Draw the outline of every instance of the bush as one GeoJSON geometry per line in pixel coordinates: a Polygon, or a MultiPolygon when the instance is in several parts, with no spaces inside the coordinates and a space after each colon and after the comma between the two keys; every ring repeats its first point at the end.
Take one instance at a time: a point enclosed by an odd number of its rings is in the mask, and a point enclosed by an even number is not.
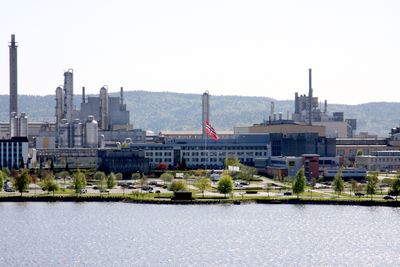
{"type": "Polygon", "coordinates": [[[184,181],[180,180],[178,181],[173,181],[169,187],[169,190],[174,192],[184,190],[186,190],[186,183],[184,181]]]}

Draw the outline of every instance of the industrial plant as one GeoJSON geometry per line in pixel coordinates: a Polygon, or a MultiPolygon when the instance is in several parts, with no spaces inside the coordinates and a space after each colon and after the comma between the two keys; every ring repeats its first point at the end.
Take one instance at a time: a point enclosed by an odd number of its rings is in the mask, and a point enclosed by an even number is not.
{"type": "MultiPolygon", "coordinates": [[[[224,168],[224,160],[228,157],[236,157],[241,163],[255,167],[271,176],[292,176],[303,165],[305,169],[305,174],[308,178],[317,177],[326,172],[333,173],[348,160],[347,166],[356,166],[356,152],[363,147],[365,154],[370,152],[376,157],[382,155],[399,157],[400,153],[387,153],[369,150],[361,145],[367,143],[376,148],[380,145],[381,150],[399,150],[398,131],[392,130],[392,141],[368,140],[353,137],[356,126],[356,119],[345,119],[343,112],[328,113],[328,105],[326,99],[322,105],[314,95],[312,84],[312,69],[308,71],[309,82],[308,95],[299,95],[296,91],[294,102],[294,113],[284,119],[282,113],[275,113],[275,102],[271,103],[269,119],[254,125],[234,127],[232,131],[216,131],[208,123],[213,121],[210,111],[210,95],[208,91],[201,95],[202,102],[201,111],[202,128],[197,131],[163,131],[157,134],[134,128],[130,121],[130,113],[124,101],[124,87],[119,88],[120,96],[110,96],[108,85],[101,86],[98,96],[86,96],[86,88],[82,87],[81,103],[78,108],[74,106],[74,72],[71,68],[64,72],[62,84],[55,89],[54,122],[29,122],[27,113],[18,113],[17,44],[12,34],[9,46],[10,64],[10,99],[9,122],[0,124],[0,167],[16,168],[20,167],[41,168],[49,167],[50,163],[58,169],[68,168],[97,169],[109,172],[120,172],[127,178],[133,172],[142,172],[146,173],[163,165],[170,169],[183,168],[206,168],[219,169],[224,168]],[[213,138],[209,137],[211,128],[213,132],[213,138]]],[[[358,158],[359,164],[369,169],[381,168],[371,164],[370,158],[358,158]]],[[[346,173],[352,173],[352,169],[347,169],[346,173]]]]}

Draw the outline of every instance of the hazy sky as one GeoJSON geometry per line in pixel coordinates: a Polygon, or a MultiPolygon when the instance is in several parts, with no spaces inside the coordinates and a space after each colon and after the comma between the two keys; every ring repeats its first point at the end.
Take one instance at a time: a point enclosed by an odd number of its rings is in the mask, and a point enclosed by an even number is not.
{"type": "Polygon", "coordinates": [[[308,89],[308,68],[313,68],[313,86],[315,94],[331,103],[361,103],[373,101],[400,101],[400,0],[336,0],[332,1],[314,0],[248,0],[238,1],[200,0],[196,1],[184,0],[95,0],[91,1],[79,0],[58,1],[54,0],[13,0],[0,3],[0,94],[9,94],[8,46],[10,34],[15,33],[18,42],[19,84],[19,94],[53,94],[57,86],[63,83],[63,71],[73,67],[75,92],[80,94],[82,86],[86,86],[87,93],[97,93],[102,85],[108,85],[111,92],[118,91],[121,85],[127,90],[171,91],[176,92],[199,93],[209,90],[212,95],[241,95],[264,96],[280,99],[293,99],[295,90],[305,94],[308,89]]]}

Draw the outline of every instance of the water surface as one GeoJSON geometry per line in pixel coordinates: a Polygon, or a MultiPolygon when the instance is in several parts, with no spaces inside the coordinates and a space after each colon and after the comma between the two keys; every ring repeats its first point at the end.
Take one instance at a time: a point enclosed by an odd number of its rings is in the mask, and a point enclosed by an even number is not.
{"type": "Polygon", "coordinates": [[[64,203],[0,203],[0,266],[400,266],[400,244],[398,240],[400,232],[400,209],[384,207],[335,206],[267,205],[255,204],[235,206],[231,205],[191,206],[135,204],[127,203],[64,203]]]}

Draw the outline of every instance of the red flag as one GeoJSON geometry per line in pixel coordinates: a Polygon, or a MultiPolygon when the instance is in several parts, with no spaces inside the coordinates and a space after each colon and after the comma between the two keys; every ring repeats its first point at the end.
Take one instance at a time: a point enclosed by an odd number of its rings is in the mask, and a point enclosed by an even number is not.
{"type": "Polygon", "coordinates": [[[208,121],[205,121],[205,129],[208,135],[216,141],[219,139],[219,138],[216,131],[215,130],[209,123],[208,121]]]}

